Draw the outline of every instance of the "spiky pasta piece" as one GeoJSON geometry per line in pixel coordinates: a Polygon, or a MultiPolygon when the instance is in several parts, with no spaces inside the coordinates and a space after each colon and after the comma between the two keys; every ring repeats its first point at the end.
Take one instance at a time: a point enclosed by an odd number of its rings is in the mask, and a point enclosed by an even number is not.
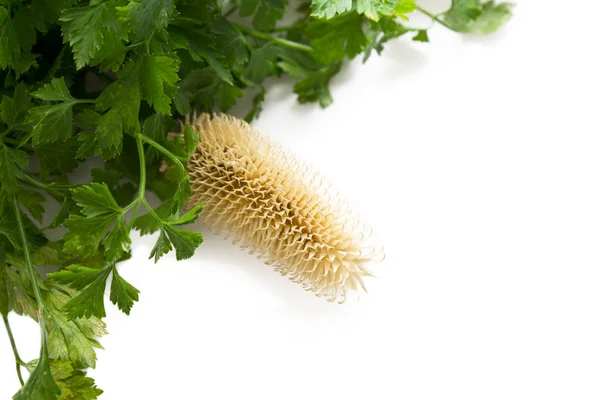
{"type": "Polygon", "coordinates": [[[218,233],[227,232],[226,237],[234,236],[234,243],[240,242],[282,274],[299,283],[306,289],[333,301],[343,302],[349,290],[365,289],[363,277],[372,275],[365,265],[382,254],[374,248],[365,245],[364,228],[346,205],[340,204],[339,197],[330,195],[329,187],[316,173],[243,121],[227,115],[202,115],[188,118],[187,122],[201,136],[198,146],[189,163],[188,169],[192,191],[188,204],[193,205],[206,202],[199,220],[218,233]]]}

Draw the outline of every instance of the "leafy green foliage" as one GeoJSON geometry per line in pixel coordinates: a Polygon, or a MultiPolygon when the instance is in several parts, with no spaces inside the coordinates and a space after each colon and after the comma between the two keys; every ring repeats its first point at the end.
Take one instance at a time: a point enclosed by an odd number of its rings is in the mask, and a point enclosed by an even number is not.
{"type": "Polygon", "coordinates": [[[31,377],[13,399],[67,399],[96,400],[102,392],[83,369],[95,366],[100,337],[105,335],[106,295],[125,314],[132,313],[141,293],[119,273],[120,262],[130,257],[132,228],[144,235],[153,233],[156,241],[148,256],[156,261],[173,250],[176,260],[191,258],[202,242],[202,234],[185,228],[202,212],[202,204],[183,212],[191,191],[186,165],[196,151],[199,133],[180,123],[191,112],[227,112],[245,96],[252,96],[252,104],[245,118],[249,121],[260,116],[271,79],[287,75],[294,81],[294,91],[300,103],[316,103],[325,108],[334,101],[329,86],[346,61],[362,55],[363,61],[384,50],[385,43],[408,33],[415,42],[428,42],[428,29],[414,29],[406,22],[415,9],[452,30],[485,35],[498,29],[511,15],[511,4],[477,0],[453,0],[450,10],[436,16],[416,6],[415,0],[315,0],[303,2],[296,11],[297,20],[289,26],[280,26],[288,8],[288,0],[238,0],[218,3],[214,0],[44,0],[12,1],[0,0],[0,77],[3,83],[0,98],[0,315],[9,318],[11,312],[31,317],[45,327],[39,359],[27,364],[31,377]],[[70,183],[69,176],[84,159],[99,156],[105,164],[92,170],[90,182],[70,183]],[[155,204],[149,200],[151,191],[161,200],[155,204]],[[52,266],[56,272],[44,274],[44,266],[52,266]]]}
{"type": "Polygon", "coordinates": [[[478,0],[453,0],[451,9],[444,14],[444,22],[453,30],[460,32],[479,34],[489,34],[494,32],[502,26],[512,15],[511,11],[512,7],[512,3],[497,3],[493,0],[485,2],[478,0]]]}

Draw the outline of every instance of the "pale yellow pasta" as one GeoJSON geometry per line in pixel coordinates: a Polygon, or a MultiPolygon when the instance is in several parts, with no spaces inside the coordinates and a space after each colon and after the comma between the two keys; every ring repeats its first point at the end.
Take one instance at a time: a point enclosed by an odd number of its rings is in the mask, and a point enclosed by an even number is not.
{"type": "Polygon", "coordinates": [[[366,231],[346,204],[340,204],[339,197],[331,195],[327,184],[304,164],[243,121],[227,115],[204,115],[189,117],[187,122],[200,136],[197,150],[190,160],[188,169],[192,191],[189,205],[206,202],[199,220],[217,233],[225,232],[227,237],[233,237],[235,242],[252,251],[282,274],[328,300],[343,302],[348,291],[364,288],[363,278],[371,275],[366,265],[383,254],[374,248],[366,246],[366,231]]]}

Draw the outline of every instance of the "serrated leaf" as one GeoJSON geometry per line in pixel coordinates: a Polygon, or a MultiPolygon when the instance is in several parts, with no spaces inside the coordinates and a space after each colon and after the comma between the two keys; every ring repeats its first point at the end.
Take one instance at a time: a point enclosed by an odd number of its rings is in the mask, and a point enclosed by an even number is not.
{"type": "Polygon", "coordinates": [[[244,72],[243,79],[251,85],[256,84],[261,84],[268,76],[272,75],[275,69],[275,61],[279,55],[281,47],[269,41],[268,43],[252,52],[249,62],[244,72]]]}
{"type": "Polygon", "coordinates": [[[114,226],[103,242],[105,249],[105,254],[107,262],[115,262],[121,258],[126,253],[130,252],[131,240],[129,236],[129,232],[126,226],[123,216],[119,216],[116,221],[114,226]]]}
{"type": "Polygon", "coordinates": [[[51,360],[50,364],[52,373],[54,376],[57,384],[61,390],[61,394],[58,400],[97,400],[99,396],[104,392],[101,389],[97,388],[93,379],[86,376],[86,372],[75,369],[71,362],[60,360],[51,360]]]}
{"type": "Polygon", "coordinates": [[[40,106],[34,107],[29,110],[29,114],[25,120],[25,124],[31,125],[32,129],[31,133],[26,138],[32,137],[32,144],[36,146],[41,143],[45,143],[54,142],[58,140],[66,140],[73,135],[73,113],[72,108],[79,101],[71,96],[67,88],[63,77],[52,79],[51,83],[45,85],[31,95],[45,101],[57,101],[57,104],[40,106]]]}
{"type": "Polygon", "coordinates": [[[17,196],[19,202],[22,206],[26,208],[33,218],[41,224],[44,212],[44,208],[43,204],[45,201],[45,197],[41,193],[34,191],[22,189],[18,191],[17,196]]]}
{"type": "Polygon", "coordinates": [[[30,107],[31,102],[24,83],[19,83],[16,87],[13,97],[11,98],[3,96],[0,108],[1,115],[3,120],[8,127],[15,127],[22,123],[26,112],[30,107]]]}
{"type": "Polygon", "coordinates": [[[329,88],[329,82],[334,75],[340,70],[341,66],[340,64],[334,64],[330,66],[309,74],[306,78],[295,84],[294,88],[294,92],[298,94],[298,100],[300,103],[313,102],[317,102],[324,108],[330,105],[333,101],[329,88]]]}
{"type": "Polygon", "coordinates": [[[168,224],[173,226],[184,225],[194,223],[197,219],[199,214],[202,210],[204,203],[197,205],[190,210],[186,213],[173,221],[169,221],[168,224]]]}
{"type": "Polygon", "coordinates": [[[105,184],[96,183],[92,183],[71,190],[72,198],[74,199],[84,215],[90,217],[94,217],[107,214],[115,215],[121,213],[122,209],[118,205],[112,196],[108,188],[105,184]]]}
{"type": "Polygon", "coordinates": [[[502,3],[496,4],[493,0],[483,4],[482,12],[469,27],[469,32],[475,34],[490,34],[496,31],[512,17],[512,11],[513,3],[502,3]]]}
{"type": "Polygon", "coordinates": [[[45,179],[52,175],[65,175],[75,169],[78,164],[76,157],[77,147],[77,137],[73,137],[63,142],[46,143],[44,144],[38,144],[34,149],[35,154],[40,164],[40,178],[45,179]]]}
{"type": "Polygon", "coordinates": [[[276,23],[283,15],[287,1],[285,0],[237,0],[240,16],[245,17],[252,16],[252,24],[255,28],[266,31],[272,29],[276,23]]]}
{"type": "Polygon", "coordinates": [[[8,147],[4,143],[0,141],[0,192],[5,192],[11,194],[17,191],[19,184],[19,178],[22,174],[22,171],[28,167],[29,162],[27,153],[20,150],[8,147]]]}
{"type": "Polygon", "coordinates": [[[189,124],[186,124],[183,131],[184,142],[185,146],[186,152],[187,157],[190,158],[196,151],[200,136],[189,124]]]}
{"type": "Polygon", "coordinates": [[[139,300],[139,291],[120,276],[116,268],[113,268],[113,273],[111,287],[110,299],[113,304],[117,305],[120,310],[129,315],[134,303],[139,300]]]}
{"type": "Polygon", "coordinates": [[[35,367],[24,386],[13,396],[13,400],[57,400],[61,392],[54,379],[51,371],[47,351],[43,345],[40,357],[35,367]]]}
{"type": "Polygon", "coordinates": [[[356,11],[360,14],[364,15],[368,18],[374,21],[378,21],[382,15],[384,16],[392,14],[394,12],[397,5],[397,0],[356,0],[356,11]]]}
{"type": "Polygon", "coordinates": [[[116,119],[116,115],[120,116],[122,119],[123,128],[127,130],[132,128],[139,123],[138,118],[141,98],[140,89],[140,81],[139,66],[130,60],[117,75],[118,79],[109,85],[96,100],[96,110],[102,112],[111,109],[117,114],[111,119],[116,119]]]}
{"type": "Polygon", "coordinates": [[[65,244],[64,245],[64,252],[71,254],[79,254],[94,253],[98,248],[107,230],[113,223],[116,217],[110,214],[92,218],[88,218],[76,215],[71,215],[62,225],[70,231],[64,235],[65,244]]]}
{"type": "Polygon", "coordinates": [[[483,3],[479,0],[453,0],[452,6],[443,16],[444,22],[453,30],[460,32],[479,34],[487,34],[492,33],[502,26],[512,15],[511,9],[513,3],[502,3],[496,4],[494,0],[483,3]]]}
{"type": "Polygon", "coordinates": [[[415,0],[399,0],[396,5],[394,9],[394,14],[404,20],[408,20],[407,16],[405,15],[414,12],[416,8],[415,0]]]}
{"type": "Polygon", "coordinates": [[[419,30],[417,34],[413,37],[413,41],[424,42],[429,42],[429,39],[427,30],[419,30]]]}
{"type": "Polygon", "coordinates": [[[148,55],[143,58],[141,70],[141,90],[142,98],[146,100],[157,112],[166,115],[171,115],[170,104],[173,96],[177,88],[175,84],[179,81],[178,70],[179,67],[178,60],[170,56],[160,56],[148,55]]]}
{"type": "Polygon", "coordinates": [[[334,17],[335,15],[344,13],[352,9],[353,4],[352,0],[312,0],[311,7],[312,13],[311,15],[318,18],[322,18],[329,19],[334,17]]]}
{"type": "Polygon", "coordinates": [[[107,333],[105,324],[97,318],[93,317],[88,319],[82,318],[68,320],[61,311],[63,306],[71,299],[74,292],[59,286],[51,287],[45,295],[45,303],[50,309],[50,317],[47,324],[48,336],[48,349],[55,359],[66,360],[81,368],[95,368],[96,362],[96,355],[95,348],[102,349],[96,338],[107,333]]]}
{"type": "Polygon", "coordinates": [[[176,258],[178,261],[192,257],[197,247],[203,242],[202,233],[183,230],[172,227],[174,226],[164,224],[160,226],[161,233],[155,245],[150,254],[150,258],[154,257],[155,262],[174,248],[176,252],[176,258]]]}
{"type": "Polygon", "coordinates": [[[120,51],[120,42],[127,37],[122,25],[117,20],[117,15],[114,2],[97,2],[91,6],[77,7],[66,9],[62,12],[60,19],[65,39],[72,47],[77,70],[88,64],[94,59],[95,63],[101,62],[111,53],[120,51]]]}
{"type": "Polygon", "coordinates": [[[148,40],[155,31],[166,28],[175,10],[175,8],[173,0],[131,0],[127,6],[117,8],[122,18],[131,24],[136,40],[141,41],[148,40]]]}
{"type": "Polygon", "coordinates": [[[104,318],[106,315],[104,303],[104,295],[107,281],[111,268],[96,269],[80,266],[70,266],[65,270],[50,274],[50,277],[59,283],[66,284],[76,289],[81,289],[78,295],[72,298],[63,306],[62,310],[70,319],[81,318],[90,318],[94,316],[98,318],[104,318]]]}
{"type": "Polygon", "coordinates": [[[351,59],[363,51],[367,44],[367,39],[363,30],[363,22],[361,16],[355,13],[349,13],[327,21],[315,20],[308,24],[306,30],[306,36],[311,39],[311,45],[313,48],[312,56],[320,62],[327,65],[340,61],[347,57],[351,59]]]}

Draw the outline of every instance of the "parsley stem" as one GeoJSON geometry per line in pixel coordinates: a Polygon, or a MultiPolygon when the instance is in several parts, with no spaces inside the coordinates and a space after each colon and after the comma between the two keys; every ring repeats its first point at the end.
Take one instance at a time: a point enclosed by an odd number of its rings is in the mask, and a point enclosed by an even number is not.
{"type": "Polygon", "coordinates": [[[299,43],[267,34],[246,27],[238,24],[232,23],[232,25],[242,32],[252,36],[266,40],[271,41],[282,46],[301,51],[307,52],[311,52],[313,51],[312,47],[299,43]]]}
{"type": "Polygon", "coordinates": [[[416,6],[416,10],[427,16],[433,20],[434,21],[439,23],[447,28],[451,30],[455,30],[449,25],[436,15],[418,6],[416,6]]]}
{"type": "Polygon", "coordinates": [[[22,386],[24,385],[24,381],[22,377],[21,370],[21,366],[27,365],[22,361],[19,355],[11,328],[7,317],[3,316],[4,323],[15,358],[16,367],[18,378],[22,386]]]}
{"type": "Polygon", "coordinates": [[[179,157],[178,157],[158,143],[146,136],[139,134],[140,138],[151,146],[158,150],[173,161],[180,170],[184,173],[186,172],[186,169],[182,163],[179,157]]]}
{"type": "Polygon", "coordinates": [[[305,26],[305,24],[303,21],[302,23],[292,24],[294,25],[282,26],[277,26],[272,29],[271,32],[277,32],[288,31],[297,29],[301,28],[305,26]]]}
{"type": "Polygon", "coordinates": [[[144,151],[142,137],[141,133],[135,136],[138,153],[140,173],[138,192],[136,199],[131,203],[133,204],[135,203],[131,218],[128,226],[128,230],[131,231],[135,222],[140,205],[145,197],[146,175],[146,164],[144,151]]]}
{"type": "Polygon", "coordinates": [[[35,299],[38,305],[37,313],[41,331],[41,339],[40,360],[48,357],[46,334],[46,326],[47,308],[43,299],[37,280],[39,278],[36,272],[31,259],[27,237],[21,214],[16,194],[12,196],[13,209],[15,216],[20,237],[21,244],[24,257],[35,299]]]}

